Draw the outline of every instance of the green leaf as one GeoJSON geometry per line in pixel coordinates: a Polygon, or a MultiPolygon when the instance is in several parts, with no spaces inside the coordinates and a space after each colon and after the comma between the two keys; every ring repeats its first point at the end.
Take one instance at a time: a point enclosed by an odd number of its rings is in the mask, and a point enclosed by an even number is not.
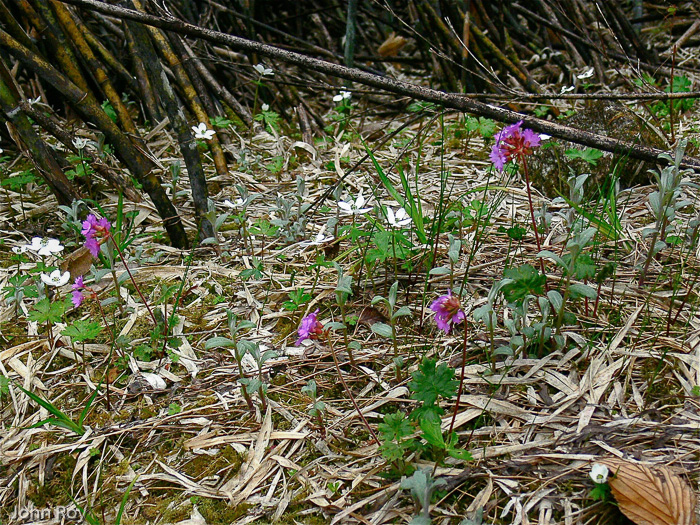
{"type": "Polygon", "coordinates": [[[403,316],[412,316],[412,313],[410,309],[406,306],[402,306],[393,314],[392,318],[397,318],[403,316]]]}
{"type": "MultiPolygon", "coordinates": [[[[579,255],[576,259],[574,267],[574,274],[578,280],[591,280],[594,278],[596,270],[596,266],[595,262],[590,255],[585,253],[579,255]]],[[[568,267],[568,254],[564,258],[567,262],[568,267]]]]}
{"type": "Polygon", "coordinates": [[[393,333],[391,326],[381,322],[377,322],[371,325],[371,330],[375,333],[383,337],[387,337],[388,338],[392,337],[393,333]]]}
{"type": "Polygon", "coordinates": [[[377,427],[383,441],[400,441],[412,435],[414,430],[411,424],[406,417],[404,412],[399,411],[393,414],[388,414],[384,416],[383,422],[378,425],[377,427]]]}
{"type": "Polygon", "coordinates": [[[458,382],[454,379],[454,371],[444,363],[436,367],[436,360],[430,359],[426,359],[419,365],[419,369],[412,374],[413,380],[408,383],[408,387],[413,393],[411,398],[420,401],[425,405],[434,405],[440,396],[449,399],[456,394],[457,386],[458,382]]]}
{"type": "Polygon", "coordinates": [[[597,161],[603,156],[603,152],[597,149],[591,148],[586,148],[582,150],[576,149],[570,149],[565,151],[565,155],[572,159],[581,159],[589,163],[590,165],[595,166],[597,165],[597,161]]]}
{"type": "Polygon", "coordinates": [[[172,416],[182,412],[182,408],[178,404],[173,402],[168,407],[168,415],[172,416]]]}
{"type": "Polygon", "coordinates": [[[230,348],[236,346],[236,343],[232,340],[226,337],[221,336],[217,336],[210,339],[205,342],[205,349],[209,349],[217,347],[230,348]]]}
{"type": "Polygon", "coordinates": [[[542,295],[544,292],[544,285],[546,280],[546,276],[542,274],[531,265],[527,264],[516,268],[512,268],[504,270],[504,277],[513,281],[502,286],[501,290],[507,303],[519,304],[529,295],[542,295]]]}
{"type": "Polygon", "coordinates": [[[41,323],[49,322],[54,324],[60,322],[65,311],[65,305],[62,301],[50,302],[49,298],[44,298],[36,304],[34,308],[29,313],[29,320],[41,323]]]}
{"type": "Polygon", "coordinates": [[[470,461],[474,459],[470,451],[456,448],[448,448],[448,452],[449,456],[453,457],[453,458],[465,461],[470,461]]]}
{"type": "Polygon", "coordinates": [[[98,336],[101,330],[101,327],[99,323],[81,319],[79,319],[68,326],[60,333],[63,335],[69,337],[75,342],[83,342],[98,336]]]}
{"type": "Polygon", "coordinates": [[[430,444],[440,449],[445,449],[446,445],[441,431],[440,420],[432,420],[422,419],[419,423],[420,427],[423,432],[423,438],[430,444]]]}
{"type": "Polygon", "coordinates": [[[590,286],[583,284],[574,283],[570,285],[569,289],[572,297],[574,299],[581,297],[587,297],[591,299],[595,299],[597,297],[597,293],[595,289],[590,286]]]}
{"type": "Polygon", "coordinates": [[[562,268],[564,269],[568,268],[566,262],[560,257],[554,253],[548,250],[541,250],[535,257],[542,258],[547,258],[553,261],[562,268]]]}

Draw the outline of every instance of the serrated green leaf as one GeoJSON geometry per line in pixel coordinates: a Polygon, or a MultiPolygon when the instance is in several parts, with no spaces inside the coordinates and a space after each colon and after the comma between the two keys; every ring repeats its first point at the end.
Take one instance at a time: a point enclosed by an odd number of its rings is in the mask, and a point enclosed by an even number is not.
{"type": "Polygon", "coordinates": [[[408,387],[413,393],[411,398],[420,401],[425,405],[434,405],[440,396],[449,399],[455,395],[457,387],[457,382],[453,378],[455,372],[444,363],[436,367],[436,360],[430,359],[426,359],[419,365],[419,369],[412,374],[413,380],[408,383],[408,387]]]}
{"type": "Polygon", "coordinates": [[[446,445],[441,431],[440,420],[421,420],[419,423],[420,427],[423,432],[422,437],[430,444],[441,449],[445,449],[446,445]]]}

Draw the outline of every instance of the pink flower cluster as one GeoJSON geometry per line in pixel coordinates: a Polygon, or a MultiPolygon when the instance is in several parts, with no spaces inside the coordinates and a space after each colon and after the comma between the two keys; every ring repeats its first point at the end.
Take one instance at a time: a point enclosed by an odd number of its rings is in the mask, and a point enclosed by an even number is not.
{"type": "Polygon", "coordinates": [[[522,157],[533,153],[533,148],[540,146],[541,139],[539,134],[530,129],[520,129],[524,121],[520,121],[516,123],[508,126],[495,135],[495,144],[492,148],[490,158],[494,165],[499,171],[503,171],[505,164],[515,158],[522,157]]]}
{"type": "Polygon", "coordinates": [[[461,303],[458,297],[453,295],[450,289],[447,294],[440,297],[431,303],[430,309],[436,312],[435,318],[438,328],[444,330],[446,334],[449,334],[453,326],[462,322],[465,318],[465,314],[461,306],[461,303]]]}
{"type": "Polygon", "coordinates": [[[82,303],[84,299],[84,295],[83,295],[82,291],[85,287],[84,283],[83,276],[78,276],[75,280],[74,284],[72,286],[73,291],[72,292],[72,302],[75,307],[79,307],[82,303]]]}
{"type": "Polygon", "coordinates": [[[323,325],[318,321],[317,316],[319,312],[319,308],[316,311],[309,314],[302,319],[298,331],[299,337],[296,342],[297,346],[307,339],[315,339],[324,332],[323,325]]]}
{"type": "Polygon", "coordinates": [[[100,242],[97,237],[101,237],[104,238],[109,232],[111,225],[109,221],[104,218],[98,219],[94,214],[90,214],[83,223],[82,234],[86,237],[85,245],[94,257],[98,257],[100,242]]]}

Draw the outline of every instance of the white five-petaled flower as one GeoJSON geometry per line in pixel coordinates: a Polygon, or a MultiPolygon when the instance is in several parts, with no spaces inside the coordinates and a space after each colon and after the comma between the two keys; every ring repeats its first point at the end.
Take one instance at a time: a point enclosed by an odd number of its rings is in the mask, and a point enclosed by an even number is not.
{"type": "Polygon", "coordinates": [[[390,226],[394,228],[401,228],[408,225],[412,223],[412,219],[407,213],[403,207],[399,207],[395,213],[391,207],[387,207],[387,220],[390,226]]]}
{"type": "Polygon", "coordinates": [[[216,132],[213,130],[208,129],[206,123],[201,122],[196,126],[192,126],[192,130],[194,131],[194,135],[196,139],[202,139],[209,140],[213,137],[216,132]]]}
{"type": "Polygon", "coordinates": [[[594,463],[589,474],[591,478],[594,482],[598,484],[602,484],[606,483],[609,475],[609,471],[608,467],[602,464],[598,463],[594,463]]]}
{"type": "Polygon", "coordinates": [[[33,237],[31,244],[25,245],[26,250],[35,252],[41,256],[50,256],[61,252],[64,248],[58,239],[50,238],[46,239],[39,237],[33,237]]]}
{"type": "Polygon", "coordinates": [[[577,75],[577,78],[580,79],[586,79],[592,77],[594,73],[594,68],[592,67],[588,69],[588,70],[581,74],[577,75]]]}
{"type": "Polygon", "coordinates": [[[76,149],[82,150],[86,147],[88,143],[88,139],[83,138],[79,137],[75,137],[72,141],[73,145],[77,148],[76,149]]]}
{"type": "Polygon", "coordinates": [[[361,191],[358,196],[354,201],[351,199],[347,201],[338,201],[338,206],[343,213],[351,215],[361,215],[371,211],[372,208],[363,208],[366,202],[366,201],[361,191]]]}
{"type": "Polygon", "coordinates": [[[334,96],[333,99],[334,102],[341,102],[345,100],[349,100],[351,98],[352,94],[351,92],[343,90],[341,90],[339,94],[334,96]]]}
{"type": "Polygon", "coordinates": [[[41,279],[46,285],[51,286],[59,287],[67,284],[70,279],[70,272],[67,271],[63,273],[58,269],[57,269],[50,273],[52,274],[48,274],[42,273],[40,276],[41,279]]]}
{"type": "Polygon", "coordinates": [[[269,111],[269,105],[264,103],[261,105],[261,109],[264,113],[265,112],[269,111]]]}
{"type": "Polygon", "coordinates": [[[301,243],[304,246],[320,245],[328,242],[334,239],[334,236],[330,235],[327,235],[322,231],[316,235],[314,239],[309,241],[305,241],[301,243]]]}
{"type": "Polygon", "coordinates": [[[274,74],[273,70],[271,68],[267,68],[262,64],[255,64],[254,69],[262,76],[273,76],[274,74]]]}
{"type": "Polygon", "coordinates": [[[21,246],[16,246],[12,248],[12,251],[16,254],[22,254],[28,251],[29,247],[29,245],[23,245],[21,246]]]}

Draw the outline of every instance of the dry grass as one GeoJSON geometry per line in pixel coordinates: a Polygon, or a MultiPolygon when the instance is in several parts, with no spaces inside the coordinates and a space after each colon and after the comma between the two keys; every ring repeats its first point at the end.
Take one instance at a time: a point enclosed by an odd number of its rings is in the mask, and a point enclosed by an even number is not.
{"type": "MultiPolygon", "coordinates": [[[[123,523],[364,523],[406,523],[416,510],[407,492],[384,474],[389,470],[340,386],[327,345],[294,346],[300,312],[292,314],[281,307],[292,289],[312,289],[317,274],[310,268],[321,248],[257,236],[252,254],[235,230],[222,231],[221,239],[230,256],[217,256],[211,248],[198,247],[188,268],[180,253],[154,241],[159,218],[146,203],[127,207],[140,212],[135,222],[144,235],[135,242],[146,254],[163,253],[158,263],[141,266],[135,277],[151,299],[158,298],[157,286],[187,280],[174,335],[181,335],[177,360],[129,361],[113,372],[109,407],[102,395],[87,418],[88,432],[80,438],[52,426],[29,428],[47,416],[14,386],[2,399],[0,504],[7,515],[14,509],[71,504],[69,494],[83,506],[88,502],[111,523],[127,486],[138,476],[127,503],[123,523]],[[227,335],[226,308],[258,326],[246,336],[277,351],[280,356],[265,364],[270,398],[268,410],[250,413],[239,390],[237,364],[230,351],[203,348],[212,335],[227,335]],[[308,414],[310,400],[299,391],[313,377],[327,409],[324,430],[308,414]],[[140,372],[156,372],[165,379],[168,388],[154,391],[140,372]],[[254,257],[262,262],[265,275],[244,280],[240,272],[253,268],[254,257]],[[168,415],[173,402],[182,412],[168,415]]],[[[599,523],[614,519],[613,508],[590,500],[589,465],[599,457],[612,456],[671,466],[696,480],[700,399],[692,390],[700,381],[700,322],[694,284],[699,267],[693,255],[669,249],[653,262],[647,284],[639,289],[637,265],[643,262],[649,245],[640,232],[649,221],[648,186],[625,190],[619,198],[623,238],[597,249],[619,263],[616,280],[605,281],[597,317],[587,316],[583,303],[575,303],[580,322],[566,328],[567,348],[538,358],[499,358],[495,375],[490,375],[484,329],[471,321],[464,392],[456,422],[459,444],[472,452],[473,462],[449,460],[434,470],[449,483],[430,512],[436,523],[456,523],[483,506],[486,523],[599,523]],[[669,307],[676,314],[686,293],[690,295],[675,323],[665,330],[669,307]],[[675,298],[665,280],[675,273],[681,280],[675,298]]],[[[1,306],[0,373],[41,394],[75,418],[108,367],[109,340],[88,345],[87,371],[56,327],[57,344],[50,348],[45,329],[15,317],[14,306],[1,306]]],[[[294,196],[296,176],[305,177],[309,204],[365,153],[357,142],[319,147],[312,156],[289,139],[259,132],[248,144],[249,168],[209,179],[221,189],[214,202],[237,198],[234,183],[262,195],[249,208],[250,217],[269,219],[275,195],[294,196]],[[286,164],[278,178],[262,168],[273,156],[282,156],[286,164]]],[[[482,198],[494,212],[467,274],[466,254],[455,269],[455,282],[467,281],[469,311],[480,305],[505,266],[532,262],[536,247],[529,233],[521,244],[510,245],[498,227],[530,223],[524,182],[512,181],[501,190],[475,191],[472,198],[482,198]]],[[[376,427],[384,414],[414,407],[408,387],[395,381],[392,345],[372,333],[362,319],[351,332],[351,339],[360,343],[356,367],[342,369],[366,418],[376,427]]],[[[400,138],[423,136],[419,179],[427,216],[438,207],[441,162],[449,175],[450,200],[485,185],[489,176],[482,139],[447,145],[441,157],[439,124],[414,126],[400,138]]],[[[462,332],[447,337],[435,329],[426,304],[449,286],[446,276],[426,278],[425,267],[414,272],[400,271],[399,304],[410,307],[414,318],[399,325],[400,349],[411,372],[425,355],[460,366],[462,332]]],[[[8,190],[0,200],[4,246],[20,245],[36,234],[63,235],[53,199],[38,189],[25,204],[26,220],[18,212],[19,196],[8,190]]],[[[376,268],[374,283],[359,277],[360,254],[351,240],[342,238],[336,261],[355,276],[357,286],[348,312],[361,318],[375,293],[385,293],[384,268],[376,268]]],[[[128,286],[121,290],[131,310],[116,319],[117,333],[145,343],[151,325],[137,295],[128,286]]],[[[321,310],[320,318],[339,320],[334,294],[336,272],[322,267],[308,311],[321,310]]],[[[347,179],[347,186],[388,203],[369,162],[347,179]]],[[[419,154],[417,141],[404,150],[391,144],[376,152],[378,161],[386,168],[400,156],[414,167],[419,154]]],[[[150,137],[150,148],[166,167],[173,161],[174,140],[162,131],[150,137]]],[[[559,254],[568,239],[563,223],[554,221],[543,246],[559,254]]],[[[309,239],[336,213],[331,200],[328,208],[307,216],[309,239]]],[[[95,318],[97,310],[89,304],[71,313],[70,318],[95,318]]],[[[190,229],[194,212],[185,198],[177,204],[190,229]]],[[[447,264],[447,237],[440,237],[437,264],[447,264]]],[[[18,270],[4,257],[0,286],[18,270]]],[[[102,299],[114,292],[108,275],[100,283],[102,299]]],[[[470,251],[476,234],[464,229],[465,253],[470,251]]],[[[449,427],[453,405],[446,404],[443,431],[449,427]]],[[[550,283],[556,284],[561,272],[549,264],[550,283]]],[[[336,334],[341,360],[345,361],[342,338],[336,334]]],[[[116,197],[111,197],[107,212],[115,213],[116,197]]],[[[433,468],[435,464],[420,460],[414,466],[433,468]]]]}

